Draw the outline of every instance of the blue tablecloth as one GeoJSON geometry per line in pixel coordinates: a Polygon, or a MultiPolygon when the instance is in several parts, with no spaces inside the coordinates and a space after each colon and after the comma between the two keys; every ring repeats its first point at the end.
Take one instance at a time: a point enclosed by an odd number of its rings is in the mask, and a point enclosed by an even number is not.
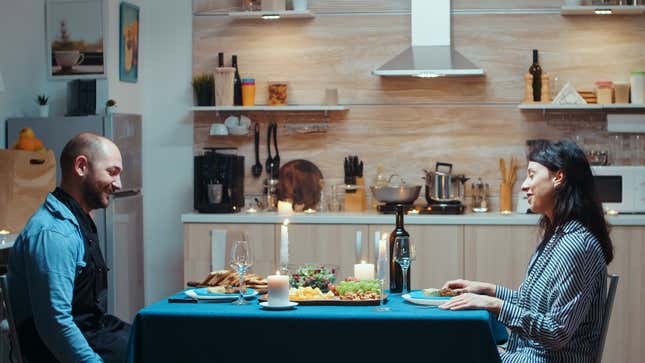
{"type": "MultiPolygon", "coordinates": [[[[499,362],[496,344],[507,339],[506,330],[488,312],[480,310],[466,311],[446,311],[435,308],[422,308],[406,302],[398,295],[392,294],[386,304],[392,311],[376,312],[373,306],[297,306],[294,310],[274,311],[263,310],[255,299],[250,305],[238,306],[226,302],[170,303],[165,299],[141,310],[134,319],[129,345],[129,362],[246,362],[256,358],[263,358],[269,361],[304,362],[318,361],[335,362],[347,362],[353,360],[364,362],[379,362],[385,359],[403,359],[407,361],[494,362],[499,362]]],[[[173,297],[184,297],[183,292],[173,297]]]]}

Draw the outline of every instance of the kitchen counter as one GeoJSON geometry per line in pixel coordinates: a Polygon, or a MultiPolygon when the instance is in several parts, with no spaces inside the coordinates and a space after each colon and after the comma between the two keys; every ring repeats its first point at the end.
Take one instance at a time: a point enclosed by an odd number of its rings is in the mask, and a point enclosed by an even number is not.
{"type": "MultiPolygon", "coordinates": [[[[181,214],[181,223],[236,223],[261,224],[282,223],[287,217],[291,223],[308,224],[395,224],[395,215],[385,215],[374,212],[356,213],[315,213],[311,214],[301,213],[295,213],[289,217],[273,212],[245,213],[247,212],[232,214],[211,214],[193,213],[181,214]]],[[[514,214],[507,215],[492,212],[477,214],[473,213],[458,215],[406,215],[404,224],[415,225],[536,225],[539,219],[539,215],[527,214],[514,214]]],[[[634,226],[645,226],[645,214],[626,214],[615,216],[608,216],[607,219],[611,225],[634,226]]]]}

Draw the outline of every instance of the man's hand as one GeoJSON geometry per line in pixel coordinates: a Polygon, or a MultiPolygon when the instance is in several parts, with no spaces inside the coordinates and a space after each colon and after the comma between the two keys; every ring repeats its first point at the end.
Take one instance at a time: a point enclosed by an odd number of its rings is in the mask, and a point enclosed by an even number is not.
{"type": "Polygon", "coordinates": [[[464,293],[464,294],[454,297],[447,302],[438,307],[445,310],[470,310],[481,309],[486,310],[496,315],[498,315],[501,309],[503,302],[502,300],[494,297],[469,293],[464,293]]]}

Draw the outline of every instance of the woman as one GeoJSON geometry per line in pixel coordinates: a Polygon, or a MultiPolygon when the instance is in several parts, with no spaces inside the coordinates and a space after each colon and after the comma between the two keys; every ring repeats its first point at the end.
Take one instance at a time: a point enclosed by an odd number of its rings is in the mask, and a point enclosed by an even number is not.
{"type": "Polygon", "coordinates": [[[442,309],[458,310],[467,309],[485,309],[498,316],[498,320],[512,330],[506,350],[501,354],[502,362],[591,362],[595,360],[599,347],[599,341],[606,296],[606,266],[613,260],[613,249],[602,208],[596,197],[592,174],[584,152],[572,141],[544,142],[537,143],[529,153],[528,174],[520,189],[528,196],[529,206],[533,212],[541,214],[540,226],[543,230],[543,238],[529,263],[527,273],[517,292],[499,285],[481,282],[462,280],[449,281],[443,286],[455,289],[462,294],[441,305],[442,309]]]}

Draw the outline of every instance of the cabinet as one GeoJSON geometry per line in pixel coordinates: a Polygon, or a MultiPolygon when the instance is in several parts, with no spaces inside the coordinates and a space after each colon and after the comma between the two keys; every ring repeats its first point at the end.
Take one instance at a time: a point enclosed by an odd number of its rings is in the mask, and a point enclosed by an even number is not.
{"type": "Polygon", "coordinates": [[[516,289],[524,278],[529,261],[539,241],[538,227],[533,226],[487,225],[465,226],[465,278],[470,280],[483,281],[500,284],[507,287],[516,289]]]}
{"type": "MultiPolygon", "coordinates": [[[[338,265],[337,278],[342,279],[348,276],[353,276],[353,265],[369,253],[368,234],[368,225],[358,225],[310,224],[289,224],[289,264],[321,263],[338,265]],[[356,231],[361,231],[363,241],[360,256],[357,256],[356,247],[356,231]]],[[[280,228],[278,227],[275,234],[275,255],[279,256],[280,242],[280,228]]]]}
{"type": "Polygon", "coordinates": [[[274,273],[276,257],[273,237],[275,230],[275,224],[207,224],[184,224],[184,284],[189,281],[202,281],[211,270],[211,230],[216,229],[226,230],[226,252],[225,261],[229,262],[230,250],[233,241],[242,237],[243,232],[247,233],[249,243],[254,254],[254,264],[251,268],[251,272],[265,276],[274,273]]]}
{"type": "Polygon", "coordinates": [[[645,338],[645,267],[642,263],[645,259],[645,227],[637,226],[614,226],[611,231],[611,236],[614,246],[614,260],[608,267],[609,273],[616,273],[620,276],[611,317],[603,358],[603,362],[615,362],[636,363],[645,361],[645,346],[643,342],[645,338]]]}
{"type": "MultiPolygon", "coordinates": [[[[464,276],[464,266],[463,225],[404,225],[416,247],[416,260],[411,263],[411,289],[419,289],[433,287],[440,288],[446,281],[464,276]]],[[[370,235],[372,241],[371,245],[373,249],[373,240],[375,232],[389,233],[394,229],[394,225],[369,225],[370,235]]],[[[389,273],[386,272],[385,280],[389,282],[389,273]]]]}

